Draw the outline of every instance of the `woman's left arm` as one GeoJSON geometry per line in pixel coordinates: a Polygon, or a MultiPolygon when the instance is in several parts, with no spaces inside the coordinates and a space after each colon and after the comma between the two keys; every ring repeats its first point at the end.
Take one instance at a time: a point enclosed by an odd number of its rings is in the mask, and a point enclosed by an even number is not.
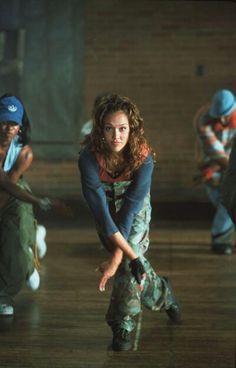
{"type": "Polygon", "coordinates": [[[143,206],[145,196],[150,192],[152,176],[154,165],[153,160],[151,155],[149,154],[140,167],[134,172],[133,179],[131,184],[126,191],[124,200],[123,204],[121,208],[117,214],[117,219],[116,223],[120,231],[126,240],[128,239],[132,226],[134,218],[143,206]]]}

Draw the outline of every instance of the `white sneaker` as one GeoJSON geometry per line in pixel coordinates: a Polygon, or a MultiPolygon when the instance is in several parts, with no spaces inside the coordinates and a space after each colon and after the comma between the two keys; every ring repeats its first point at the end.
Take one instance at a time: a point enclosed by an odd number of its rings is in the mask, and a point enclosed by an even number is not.
{"type": "Polygon", "coordinates": [[[47,251],[47,246],[45,241],[46,233],[46,228],[42,225],[37,225],[36,236],[36,242],[37,252],[39,259],[42,259],[45,255],[47,251]]]}
{"type": "Polygon", "coordinates": [[[0,304],[0,315],[6,315],[4,316],[12,315],[14,314],[14,310],[13,306],[12,306],[8,304],[0,304]]]}
{"type": "Polygon", "coordinates": [[[35,268],[33,272],[26,282],[26,284],[30,289],[34,291],[38,289],[40,284],[40,277],[38,272],[35,268]]]}

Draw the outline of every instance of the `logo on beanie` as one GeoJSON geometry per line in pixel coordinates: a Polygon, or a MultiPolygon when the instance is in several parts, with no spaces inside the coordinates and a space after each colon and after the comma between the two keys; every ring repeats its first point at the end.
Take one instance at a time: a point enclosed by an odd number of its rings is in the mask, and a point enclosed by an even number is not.
{"type": "Polygon", "coordinates": [[[16,112],[17,110],[17,106],[13,105],[8,105],[8,107],[7,107],[10,112],[16,112]]]}

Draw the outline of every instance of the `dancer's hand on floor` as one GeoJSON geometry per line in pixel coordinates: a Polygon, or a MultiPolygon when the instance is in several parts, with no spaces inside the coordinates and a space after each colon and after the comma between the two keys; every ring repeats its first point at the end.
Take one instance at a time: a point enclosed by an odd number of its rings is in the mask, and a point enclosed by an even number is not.
{"type": "Polygon", "coordinates": [[[111,260],[110,260],[103,262],[96,270],[96,271],[100,271],[102,275],[99,281],[99,290],[101,291],[105,291],[105,287],[108,280],[115,275],[116,272],[119,265],[111,260]]]}

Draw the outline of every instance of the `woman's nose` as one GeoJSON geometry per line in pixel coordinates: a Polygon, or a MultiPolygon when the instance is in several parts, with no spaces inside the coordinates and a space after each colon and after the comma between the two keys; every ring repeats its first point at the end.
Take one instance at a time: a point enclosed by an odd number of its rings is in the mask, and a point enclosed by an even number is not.
{"type": "Polygon", "coordinates": [[[119,130],[118,129],[114,129],[113,134],[113,138],[115,138],[116,139],[119,135],[119,130]]]}
{"type": "Polygon", "coordinates": [[[7,124],[5,129],[8,131],[14,130],[14,126],[13,126],[9,124],[7,124]]]}

